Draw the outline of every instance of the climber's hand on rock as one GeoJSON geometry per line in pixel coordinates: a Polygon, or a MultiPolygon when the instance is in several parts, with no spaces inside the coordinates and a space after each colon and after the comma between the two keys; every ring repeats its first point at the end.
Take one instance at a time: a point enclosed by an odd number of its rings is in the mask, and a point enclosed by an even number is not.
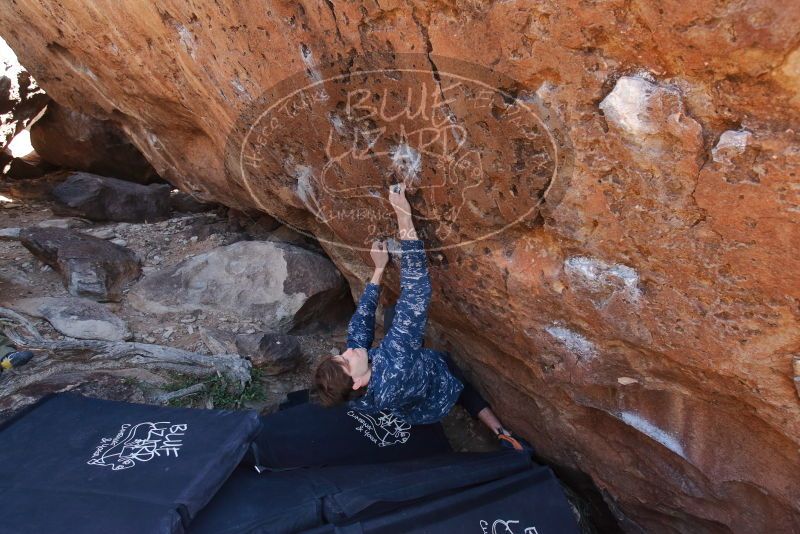
{"type": "Polygon", "coordinates": [[[400,183],[390,185],[389,200],[397,215],[398,219],[403,218],[411,218],[411,207],[405,195],[406,187],[405,183],[400,183]]]}
{"type": "Polygon", "coordinates": [[[387,246],[386,242],[380,241],[374,241],[371,249],[370,254],[376,268],[377,269],[384,269],[388,262],[389,258],[387,246]]]}
{"type": "Polygon", "coordinates": [[[400,240],[414,240],[418,239],[411,214],[411,208],[405,195],[406,187],[404,183],[390,185],[389,199],[396,213],[398,222],[398,232],[400,240]]]}

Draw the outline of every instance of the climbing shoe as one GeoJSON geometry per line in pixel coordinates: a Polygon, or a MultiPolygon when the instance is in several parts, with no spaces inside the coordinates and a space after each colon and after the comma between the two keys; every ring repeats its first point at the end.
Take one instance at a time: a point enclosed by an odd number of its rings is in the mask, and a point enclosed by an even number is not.
{"type": "Polygon", "coordinates": [[[19,367],[29,362],[32,358],[34,354],[30,351],[16,351],[6,355],[0,359],[0,371],[6,370],[19,367]]]}
{"type": "Polygon", "coordinates": [[[497,432],[496,436],[500,443],[501,447],[518,451],[532,453],[534,448],[525,440],[513,434],[506,430],[501,428],[499,432],[497,432]]]}

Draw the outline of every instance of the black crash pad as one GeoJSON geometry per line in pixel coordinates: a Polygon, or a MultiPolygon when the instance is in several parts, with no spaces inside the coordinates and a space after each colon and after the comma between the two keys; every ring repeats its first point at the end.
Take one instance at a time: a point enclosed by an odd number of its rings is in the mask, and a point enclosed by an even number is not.
{"type": "Polygon", "coordinates": [[[410,425],[388,413],[370,414],[359,412],[344,406],[327,408],[311,403],[302,403],[261,418],[261,429],[253,444],[253,454],[248,456],[248,462],[269,469],[279,469],[333,465],[361,464],[399,461],[450,452],[450,447],[440,423],[425,425],[410,425]]]}
{"type": "Polygon", "coordinates": [[[258,416],[252,412],[171,408],[92,399],[70,394],[59,394],[48,397],[0,426],[0,498],[4,504],[0,516],[0,533],[168,533],[183,532],[185,526],[210,500],[240,462],[258,428],[258,416]]]}
{"type": "Polygon", "coordinates": [[[571,508],[552,472],[548,467],[541,466],[433,499],[427,499],[391,512],[353,521],[338,524],[327,523],[315,528],[302,531],[307,534],[403,534],[411,533],[444,534],[467,532],[483,534],[579,534],[577,523],[571,508]]]}
{"type": "Polygon", "coordinates": [[[259,474],[243,467],[237,470],[212,501],[191,524],[189,531],[194,534],[288,533],[333,524],[345,524],[393,511],[405,506],[511,476],[531,469],[530,456],[512,451],[500,451],[491,453],[451,453],[415,460],[367,465],[356,465],[289,470],[259,474]]]}

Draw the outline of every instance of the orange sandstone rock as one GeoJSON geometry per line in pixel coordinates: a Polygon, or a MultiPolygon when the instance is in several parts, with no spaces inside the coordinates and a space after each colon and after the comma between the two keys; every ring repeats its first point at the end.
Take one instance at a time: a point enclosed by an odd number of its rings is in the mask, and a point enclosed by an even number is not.
{"type": "Polygon", "coordinates": [[[71,108],[121,124],[159,173],[188,192],[244,210],[256,208],[317,237],[358,294],[369,271],[368,241],[395,232],[384,192],[392,181],[407,180],[420,231],[429,245],[435,296],[430,318],[439,342],[447,344],[509,424],[566,473],[583,472],[591,478],[626,530],[658,532],[790,532],[800,529],[800,415],[791,358],[800,350],[800,187],[800,81],[797,42],[800,5],[772,0],[627,3],[623,2],[343,2],[167,1],[128,3],[32,0],[0,3],[0,32],[50,95],[71,108]]]}

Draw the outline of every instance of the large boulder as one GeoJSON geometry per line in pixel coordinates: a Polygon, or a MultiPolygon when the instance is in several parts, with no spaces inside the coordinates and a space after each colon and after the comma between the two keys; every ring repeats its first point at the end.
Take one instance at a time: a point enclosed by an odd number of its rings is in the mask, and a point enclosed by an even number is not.
{"type": "Polygon", "coordinates": [[[69,337],[81,339],[96,339],[110,341],[122,341],[130,338],[131,334],[125,322],[113,313],[105,306],[89,299],[73,297],[33,297],[16,300],[9,304],[12,309],[32,316],[45,319],[59,332],[69,337]]]}
{"type": "Polygon", "coordinates": [[[36,257],[61,274],[68,292],[73,296],[84,297],[98,301],[117,301],[121,299],[123,291],[129,283],[137,278],[141,273],[140,262],[133,252],[128,249],[101,239],[72,230],[54,227],[32,228],[21,229],[19,236],[20,242],[36,257]]]}
{"type": "Polygon", "coordinates": [[[22,180],[30,180],[40,178],[55,170],[55,166],[48,162],[43,160],[37,153],[33,152],[25,156],[11,158],[0,170],[0,174],[13,179],[22,180]]]}
{"type": "Polygon", "coordinates": [[[253,366],[267,375],[278,375],[295,369],[302,360],[303,355],[300,343],[295,336],[269,333],[255,333],[253,334],[241,334],[235,337],[236,348],[239,355],[250,360],[253,366]]]}
{"type": "Polygon", "coordinates": [[[148,275],[129,292],[129,301],[139,310],[154,314],[204,312],[209,313],[224,311],[243,320],[263,321],[266,327],[275,331],[286,331],[320,313],[341,298],[345,287],[343,278],[333,264],[324,256],[292,245],[272,242],[240,241],[184,260],[176,265],[148,275]]]}
{"type": "Polygon", "coordinates": [[[184,213],[199,213],[214,210],[217,206],[217,205],[200,201],[190,194],[181,191],[173,190],[170,195],[170,206],[173,211],[184,213]]]}
{"type": "Polygon", "coordinates": [[[142,184],[147,184],[161,181],[151,165],[131,142],[123,131],[112,120],[100,120],[75,110],[69,109],[51,101],[42,117],[30,126],[30,135],[31,143],[36,152],[43,160],[63,168],[118,178],[142,184]]]}
{"type": "MultiPolygon", "coordinates": [[[[159,173],[182,190],[241,210],[260,209],[298,230],[316,236],[352,286],[354,298],[370,275],[369,242],[397,231],[384,193],[391,180],[407,179],[419,230],[428,245],[434,294],[429,320],[436,344],[448,347],[496,408],[503,422],[532,442],[542,456],[588,484],[629,532],[791,532],[800,529],[800,415],[791,362],[800,349],[800,201],[796,184],[800,169],[800,52],[797,39],[800,3],[773,0],[657,2],[555,0],[551,2],[273,2],[248,10],[234,0],[182,2],[118,2],[113,10],[87,10],[85,0],[0,2],[0,31],[23,56],[22,60],[59,103],[118,121],[159,173]]],[[[388,270],[386,296],[397,294],[397,274],[388,270]]]]}
{"type": "Polygon", "coordinates": [[[96,221],[139,222],[152,222],[168,218],[171,212],[170,201],[170,186],[163,184],[142,185],[114,178],[100,176],[88,173],[79,172],[71,175],[52,190],[52,195],[57,204],[53,208],[54,213],[61,215],[77,216],[96,221]]]}
{"type": "Polygon", "coordinates": [[[59,171],[46,174],[40,178],[34,178],[23,180],[10,180],[6,182],[9,196],[14,199],[22,201],[31,200],[42,200],[52,202],[52,189],[64,181],[67,177],[67,172],[59,171]]]}

